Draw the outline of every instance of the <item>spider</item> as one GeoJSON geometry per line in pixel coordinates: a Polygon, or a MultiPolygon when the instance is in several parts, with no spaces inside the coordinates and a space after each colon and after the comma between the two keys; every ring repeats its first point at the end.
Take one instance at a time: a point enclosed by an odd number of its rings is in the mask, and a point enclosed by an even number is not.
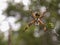
{"type": "Polygon", "coordinates": [[[34,13],[36,12],[32,12],[33,20],[29,23],[28,24],[25,28],[26,31],[28,28],[29,27],[33,24],[37,23],[38,25],[42,25],[43,26],[43,30],[46,31],[46,27],[45,22],[44,24],[42,20],[41,19],[45,16],[43,15],[47,12],[46,11],[41,14],[38,12],[34,13]]]}

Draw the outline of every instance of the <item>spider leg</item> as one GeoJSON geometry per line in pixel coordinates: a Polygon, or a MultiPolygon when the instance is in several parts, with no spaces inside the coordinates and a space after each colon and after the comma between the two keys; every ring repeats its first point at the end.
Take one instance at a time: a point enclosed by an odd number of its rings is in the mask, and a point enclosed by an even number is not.
{"type": "Polygon", "coordinates": [[[43,25],[44,27],[44,31],[46,31],[46,27],[44,23],[40,20],[39,19],[39,23],[43,25]]]}
{"type": "Polygon", "coordinates": [[[35,24],[35,20],[33,20],[25,27],[25,32],[34,22],[35,24]]]}
{"type": "Polygon", "coordinates": [[[44,15],[47,11],[46,11],[41,14],[40,12],[40,18],[39,16],[40,19],[44,17],[44,15]]]}
{"type": "Polygon", "coordinates": [[[44,15],[42,15],[41,14],[40,19],[44,17],[44,15]]]}
{"type": "Polygon", "coordinates": [[[32,13],[33,18],[35,19],[36,18],[35,13],[32,13]]]}

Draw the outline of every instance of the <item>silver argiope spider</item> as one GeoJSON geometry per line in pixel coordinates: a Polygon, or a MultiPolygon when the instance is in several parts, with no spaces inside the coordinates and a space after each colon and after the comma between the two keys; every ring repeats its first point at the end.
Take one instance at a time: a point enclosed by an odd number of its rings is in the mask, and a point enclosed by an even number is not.
{"type": "Polygon", "coordinates": [[[29,23],[28,24],[25,28],[26,31],[28,28],[29,27],[33,24],[37,23],[39,25],[45,26],[43,27],[44,31],[46,31],[46,27],[45,22],[44,24],[42,20],[41,19],[45,16],[43,15],[47,12],[46,11],[41,14],[38,12],[34,13],[36,12],[32,12],[33,20],[29,23]]]}

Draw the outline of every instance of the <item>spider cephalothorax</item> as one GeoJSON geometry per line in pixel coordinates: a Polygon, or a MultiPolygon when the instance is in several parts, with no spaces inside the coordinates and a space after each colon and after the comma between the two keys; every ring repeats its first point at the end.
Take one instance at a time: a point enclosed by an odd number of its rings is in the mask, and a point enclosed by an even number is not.
{"type": "Polygon", "coordinates": [[[40,16],[39,13],[36,13],[35,16],[38,17],[40,16]]]}
{"type": "Polygon", "coordinates": [[[25,28],[25,30],[29,28],[27,27],[29,27],[33,24],[37,23],[39,25],[45,26],[43,28],[45,32],[46,30],[46,26],[41,19],[45,16],[43,15],[47,12],[44,12],[41,14],[37,12],[35,13],[36,12],[32,12],[33,19],[25,28]]]}

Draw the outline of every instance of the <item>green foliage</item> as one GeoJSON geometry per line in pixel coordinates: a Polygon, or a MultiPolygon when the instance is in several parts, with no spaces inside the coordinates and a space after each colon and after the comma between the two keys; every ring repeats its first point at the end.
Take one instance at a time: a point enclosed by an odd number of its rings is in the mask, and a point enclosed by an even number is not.
{"type": "Polygon", "coordinates": [[[49,22],[50,23],[45,24],[48,26],[46,26],[48,30],[53,29],[54,28],[54,24],[49,22]]]}

